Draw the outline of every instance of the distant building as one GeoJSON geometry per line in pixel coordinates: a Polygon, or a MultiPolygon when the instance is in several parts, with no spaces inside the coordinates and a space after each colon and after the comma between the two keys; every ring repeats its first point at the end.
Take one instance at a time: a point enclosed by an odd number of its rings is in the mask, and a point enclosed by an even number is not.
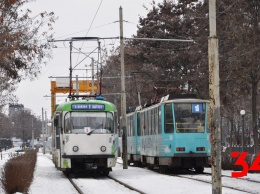
{"type": "Polygon", "coordinates": [[[11,117],[18,113],[21,113],[19,112],[24,111],[24,105],[22,104],[9,104],[9,117],[11,117]]]}

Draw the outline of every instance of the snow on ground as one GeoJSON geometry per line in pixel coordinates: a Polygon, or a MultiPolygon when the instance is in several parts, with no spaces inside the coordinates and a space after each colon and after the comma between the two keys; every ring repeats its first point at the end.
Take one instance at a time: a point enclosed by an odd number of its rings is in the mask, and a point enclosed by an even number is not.
{"type": "MultiPolygon", "coordinates": [[[[197,194],[208,194],[212,193],[212,186],[209,184],[201,182],[173,176],[164,175],[142,168],[138,168],[129,166],[128,169],[123,169],[122,164],[117,164],[110,173],[110,176],[128,184],[148,194],[170,194],[174,193],[179,194],[184,194],[188,193],[197,194]]],[[[38,152],[36,168],[34,179],[29,191],[29,194],[52,194],[56,193],[71,194],[77,193],[77,192],[63,174],[63,173],[57,170],[51,160],[51,155],[47,153],[45,154],[38,152]]],[[[91,182],[91,186],[84,185],[84,180],[80,179],[76,180],[81,184],[84,191],[93,194],[100,194],[101,190],[99,188],[101,187],[106,190],[105,194],[109,194],[109,184],[90,178],[91,182]]],[[[9,157],[9,153],[14,151],[16,149],[14,148],[2,153],[2,158],[0,161],[0,170],[9,157]]],[[[234,194],[243,193],[226,188],[222,188],[222,194],[234,194]]],[[[260,180],[260,174],[248,174],[244,179],[260,180]]],[[[222,171],[222,174],[231,176],[231,171],[222,171]]],[[[236,182],[240,184],[236,178],[230,180],[235,184],[236,182]]],[[[121,187],[117,187],[118,193],[121,193],[121,187]]],[[[260,188],[255,188],[255,193],[259,192],[260,188]]],[[[0,193],[4,193],[2,189],[0,187],[0,193]]],[[[129,193],[136,193],[130,190],[129,190],[129,193]]],[[[210,172],[210,167],[206,171],[210,172]]],[[[229,184],[227,181],[225,184],[229,184]]]]}

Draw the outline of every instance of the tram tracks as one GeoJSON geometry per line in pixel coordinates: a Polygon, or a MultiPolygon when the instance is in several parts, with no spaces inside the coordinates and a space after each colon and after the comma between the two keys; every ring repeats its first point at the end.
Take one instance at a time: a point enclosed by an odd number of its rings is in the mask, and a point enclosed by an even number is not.
{"type": "Polygon", "coordinates": [[[77,178],[73,178],[67,177],[73,186],[77,191],[79,194],[90,193],[118,193],[118,188],[121,187],[120,190],[121,188],[120,192],[125,193],[141,194],[145,194],[145,193],[125,183],[110,176],[101,176],[95,177],[87,176],[89,177],[77,178]],[[100,182],[99,188],[97,188],[90,185],[93,183],[93,179],[95,179],[100,182]],[[111,187],[109,187],[109,192],[105,187],[102,191],[102,185],[111,185],[111,187]],[[93,190],[99,190],[94,192],[93,191],[93,190]]]}
{"type": "MultiPolygon", "coordinates": [[[[226,188],[247,193],[255,194],[259,194],[260,192],[257,192],[253,189],[251,190],[247,188],[244,188],[243,185],[246,185],[251,184],[251,187],[249,188],[257,188],[260,182],[260,181],[249,179],[244,179],[234,178],[230,176],[224,175],[222,175],[222,188],[226,188]],[[228,179],[235,179],[235,181],[228,181],[228,179]],[[225,183],[229,182],[228,183],[228,184],[225,183]]],[[[173,176],[187,179],[194,180],[205,183],[212,184],[212,182],[211,178],[212,174],[210,173],[206,173],[206,172],[202,174],[191,174],[187,175],[170,174],[170,176],[173,176]]]]}
{"type": "Polygon", "coordinates": [[[73,186],[77,191],[79,194],[84,194],[84,193],[73,180],[73,179],[68,177],[68,179],[73,186]]]}
{"type": "MultiPolygon", "coordinates": [[[[260,184],[259,178],[248,177],[247,179],[246,177],[240,178],[234,178],[230,176],[226,175],[222,175],[222,188],[235,191],[240,192],[255,194],[260,194],[260,192],[255,188],[259,188],[259,182],[260,184]]],[[[206,183],[210,185],[212,185],[212,174],[207,172],[203,173],[204,174],[199,174],[194,171],[188,171],[182,170],[184,171],[179,171],[173,170],[171,173],[170,171],[164,175],[167,175],[184,179],[188,179],[192,180],[206,183]]],[[[159,169],[153,169],[153,171],[158,173],[161,174],[158,170],[159,169]]]]}
{"type": "MultiPolygon", "coordinates": [[[[90,172],[90,174],[80,175],[70,174],[70,176],[67,175],[69,174],[63,173],[65,176],[70,182],[75,189],[79,194],[89,193],[98,193],[96,192],[97,191],[92,192],[90,191],[91,189],[96,190],[95,188],[97,187],[100,187],[100,185],[96,186],[92,186],[92,188],[87,188],[93,183],[93,179],[96,179],[97,182],[102,182],[103,185],[105,181],[109,183],[105,183],[107,185],[114,185],[114,187],[116,187],[114,192],[112,191],[113,187],[109,187],[109,193],[116,193],[114,194],[118,193],[118,188],[121,187],[122,192],[119,194],[123,193],[140,194],[144,194],[146,193],[129,185],[117,179],[110,176],[106,176],[99,174],[94,174],[96,173],[91,174],[90,172]],[[115,183],[111,183],[112,180],[115,183]]],[[[99,189],[99,193],[108,193],[108,190],[105,190],[108,188],[105,188],[103,192],[99,189]]],[[[47,156],[47,157],[50,161],[51,159],[50,155],[49,157],[47,156]]]]}
{"type": "MultiPolygon", "coordinates": [[[[251,179],[244,178],[242,179],[238,178],[234,178],[232,179],[237,179],[244,180],[249,182],[258,183],[260,184],[260,181],[255,180],[251,179]]],[[[204,172],[203,174],[211,176],[213,175],[210,173],[204,172]]],[[[222,177],[233,178],[230,176],[226,175],[222,175],[222,177]]]]}

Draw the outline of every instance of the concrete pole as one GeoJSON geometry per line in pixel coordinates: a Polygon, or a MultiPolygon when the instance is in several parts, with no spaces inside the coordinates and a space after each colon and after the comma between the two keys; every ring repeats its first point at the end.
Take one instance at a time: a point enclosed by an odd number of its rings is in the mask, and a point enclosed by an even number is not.
{"type": "Polygon", "coordinates": [[[92,94],[93,96],[95,92],[94,91],[94,60],[92,57],[92,64],[91,62],[92,68],[92,94]]]}
{"type": "Polygon", "coordinates": [[[44,144],[45,140],[45,136],[44,133],[45,135],[44,128],[44,110],[42,107],[42,129],[43,143],[43,154],[45,154],[45,142],[44,144]]]}
{"type": "Polygon", "coordinates": [[[124,52],[123,33],[123,18],[122,13],[122,9],[121,5],[119,9],[120,27],[120,48],[121,66],[121,128],[123,129],[122,144],[122,148],[123,154],[122,152],[123,162],[123,169],[128,169],[127,156],[127,143],[126,124],[126,102],[125,83],[125,78],[124,59],[124,52]]]}
{"type": "Polygon", "coordinates": [[[221,194],[222,192],[221,164],[221,139],[220,116],[220,107],[219,84],[219,66],[218,43],[218,39],[216,33],[216,0],[209,0],[209,19],[210,33],[208,41],[208,46],[209,68],[209,82],[210,104],[210,119],[211,139],[211,143],[212,165],[212,194],[221,194]]]}

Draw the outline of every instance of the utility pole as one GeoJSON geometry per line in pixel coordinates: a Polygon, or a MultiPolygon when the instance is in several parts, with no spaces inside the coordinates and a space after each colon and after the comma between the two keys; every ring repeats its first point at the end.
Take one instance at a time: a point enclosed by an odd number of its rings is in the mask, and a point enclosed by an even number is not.
{"type": "Polygon", "coordinates": [[[34,128],[33,124],[34,126],[33,119],[32,117],[32,140],[31,145],[33,150],[34,146],[34,131],[33,126],[34,128]]]}
{"type": "Polygon", "coordinates": [[[126,124],[126,102],[125,83],[125,78],[124,59],[124,52],[123,33],[123,19],[122,12],[122,8],[120,5],[119,11],[120,29],[120,50],[121,68],[121,128],[123,129],[122,144],[122,148],[123,154],[122,152],[123,162],[123,169],[128,169],[127,156],[127,143],[126,124]]]}
{"type": "Polygon", "coordinates": [[[209,0],[209,19],[210,33],[208,41],[208,47],[209,69],[209,82],[210,104],[210,121],[211,137],[212,171],[212,194],[221,194],[222,192],[221,164],[221,140],[220,117],[220,107],[219,84],[219,66],[218,43],[218,39],[216,33],[216,0],[209,0]]]}
{"type": "Polygon", "coordinates": [[[92,57],[92,64],[91,62],[92,68],[92,95],[94,95],[94,60],[92,57]]]}
{"type": "Polygon", "coordinates": [[[45,118],[44,122],[45,128],[45,133],[44,137],[45,135],[44,142],[44,155],[46,151],[47,134],[47,129],[48,131],[47,127],[48,129],[47,122],[47,111],[45,111],[45,118]]]}
{"type": "Polygon", "coordinates": [[[45,143],[47,141],[48,135],[48,122],[47,115],[47,111],[45,111],[45,143]]]}
{"type": "Polygon", "coordinates": [[[43,143],[43,154],[45,154],[45,138],[44,125],[44,110],[42,107],[42,129],[43,143]]]}

